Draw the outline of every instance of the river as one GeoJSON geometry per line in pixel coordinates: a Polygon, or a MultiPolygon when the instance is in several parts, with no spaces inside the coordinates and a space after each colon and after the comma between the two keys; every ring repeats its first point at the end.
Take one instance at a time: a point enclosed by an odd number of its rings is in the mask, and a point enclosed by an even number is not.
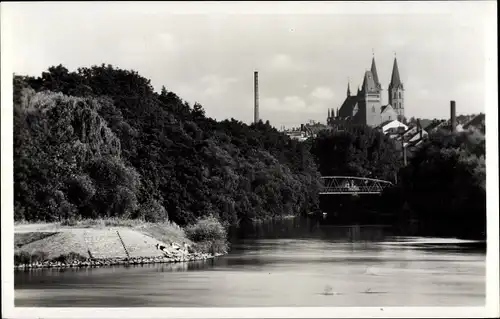
{"type": "Polygon", "coordinates": [[[381,226],[332,226],[308,219],[292,219],[282,221],[249,226],[242,230],[231,232],[232,248],[229,255],[208,261],[199,262],[85,269],[15,271],[15,306],[21,307],[225,307],[282,306],[286,307],[309,306],[337,307],[342,306],[483,306],[485,302],[485,249],[460,240],[431,238],[393,236],[389,230],[381,226]]]}

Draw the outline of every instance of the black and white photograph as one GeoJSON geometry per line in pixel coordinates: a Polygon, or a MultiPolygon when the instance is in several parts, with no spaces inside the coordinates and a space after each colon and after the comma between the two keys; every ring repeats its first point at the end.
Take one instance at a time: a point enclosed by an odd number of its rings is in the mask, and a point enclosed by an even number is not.
{"type": "Polygon", "coordinates": [[[7,318],[73,318],[372,317],[499,317],[497,5],[496,1],[210,2],[96,2],[10,2],[1,4],[2,234],[2,313],[7,318]]]}

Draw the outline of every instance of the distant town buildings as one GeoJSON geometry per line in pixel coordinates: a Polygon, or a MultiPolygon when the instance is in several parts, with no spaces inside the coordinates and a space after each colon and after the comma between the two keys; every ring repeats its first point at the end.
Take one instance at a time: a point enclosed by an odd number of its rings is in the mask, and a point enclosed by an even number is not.
{"type": "Polygon", "coordinates": [[[285,129],[283,126],[280,130],[291,138],[296,140],[303,141],[311,137],[316,137],[319,132],[330,128],[326,125],[318,122],[311,120],[305,124],[301,124],[300,127],[288,129],[285,129]]]}
{"type": "Polygon", "coordinates": [[[357,91],[357,95],[351,95],[349,82],[347,88],[347,96],[339,109],[328,109],[327,125],[311,121],[296,128],[286,130],[282,127],[284,133],[296,140],[303,141],[310,137],[316,137],[321,130],[343,130],[353,125],[366,125],[380,130],[385,135],[395,140],[401,148],[413,150],[420,145],[431,133],[441,130],[458,132],[466,130],[477,130],[485,134],[485,115],[469,116],[463,115],[456,117],[455,101],[450,101],[450,118],[446,120],[412,119],[408,122],[405,117],[405,108],[404,93],[405,89],[400,77],[397,59],[394,58],[391,80],[388,89],[388,105],[382,105],[381,95],[383,90],[378,77],[375,60],[373,56],[370,70],[365,72],[362,86],[357,91]]]}

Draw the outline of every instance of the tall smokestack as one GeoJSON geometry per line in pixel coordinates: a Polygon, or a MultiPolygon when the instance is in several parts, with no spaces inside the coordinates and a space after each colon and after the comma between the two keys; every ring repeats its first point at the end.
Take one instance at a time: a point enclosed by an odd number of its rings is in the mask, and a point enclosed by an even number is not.
{"type": "Polygon", "coordinates": [[[455,101],[450,101],[450,117],[451,131],[454,132],[456,131],[456,108],[455,101]]]}
{"type": "Polygon", "coordinates": [[[258,123],[259,121],[259,100],[258,81],[258,72],[256,71],[254,71],[254,123],[258,123]]]}

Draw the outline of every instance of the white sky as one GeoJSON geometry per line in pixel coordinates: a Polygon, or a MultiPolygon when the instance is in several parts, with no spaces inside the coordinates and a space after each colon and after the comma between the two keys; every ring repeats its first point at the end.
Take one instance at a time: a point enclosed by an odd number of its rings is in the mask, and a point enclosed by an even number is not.
{"type": "MultiPolygon", "coordinates": [[[[458,114],[485,112],[485,22],[495,19],[495,2],[397,3],[388,2],[296,4],[268,5],[249,3],[232,4],[168,3],[41,3],[2,3],[2,10],[14,23],[11,29],[13,61],[11,70],[17,74],[39,75],[51,65],[62,64],[72,71],[79,67],[108,63],[124,69],[133,69],[151,80],[157,91],[163,85],[190,103],[197,101],[202,104],[208,115],[219,120],[232,117],[250,124],[253,118],[253,71],[258,68],[260,85],[260,116],[275,126],[295,126],[311,119],[324,122],[329,108],[339,108],[345,97],[348,77],[351,82],[351,92],[355,92],[371,62],[374,49],[379,78],[384,89],[388,88],[395,51],[397,55],[400,74],[406,90],[406,117],[445,118],[449,117],[449,100],[456,100],[458,114]]],[[[387,104],[387,90],[382,101],[387,104]]]]}

